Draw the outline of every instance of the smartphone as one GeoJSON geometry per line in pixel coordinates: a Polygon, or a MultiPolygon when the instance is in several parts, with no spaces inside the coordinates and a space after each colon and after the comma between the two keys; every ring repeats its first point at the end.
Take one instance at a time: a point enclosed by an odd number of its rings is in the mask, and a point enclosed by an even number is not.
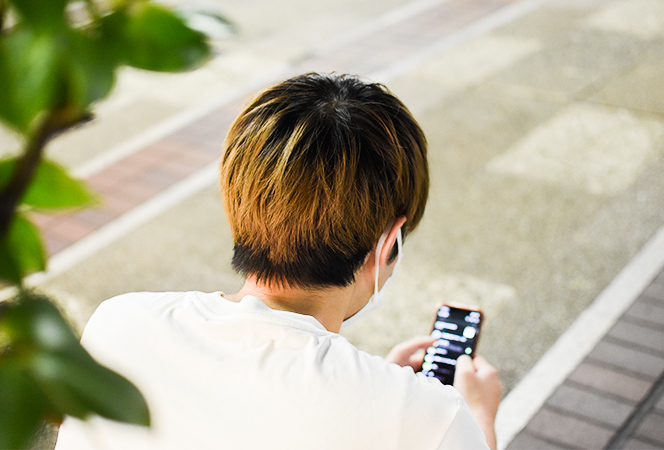
{"type": "Polygon", "coordinates": [[[443,303],[438,309],[431,334],[436,340],[432,346],[427,349],[422,366],[422,372],[425,376],[438,378],[443,384],[453,384],[456,364],[458,357],[465,353],[473,358],[478,341],[484,314],[479,309],[467,308],[443,303]]]}

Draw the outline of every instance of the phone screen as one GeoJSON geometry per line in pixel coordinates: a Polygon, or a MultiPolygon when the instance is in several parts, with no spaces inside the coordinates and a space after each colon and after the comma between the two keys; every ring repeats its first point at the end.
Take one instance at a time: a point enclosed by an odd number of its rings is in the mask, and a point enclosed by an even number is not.
{"type": "Polygon", "coordinates": [[[432,346],[427,349],[422,367],[422,372],[425,376],[438,378],[443,384],[453,384],[456,362],[457,358],[463,354],[474,356],[475,349],[477,344],[483,314],[479,311],[460,308],[447,305],[442,305],[438,311],[431,335],[437,339],[432,346]]]}

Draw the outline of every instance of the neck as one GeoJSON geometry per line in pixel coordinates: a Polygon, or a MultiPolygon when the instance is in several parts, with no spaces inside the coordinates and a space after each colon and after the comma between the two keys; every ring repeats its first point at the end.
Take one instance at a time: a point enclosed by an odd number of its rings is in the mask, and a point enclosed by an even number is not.
{"type": "Polygon", "coordinates": [[[285,286],[275,286],[258,283],[252,278],[246,280],[244,285],[237,293],[225,296],[232,301],[240,301],[244,296],[249,295],[257,297],[272,309],[288,311],[313,316],[329,331],[338,332],[344,319],[354,313],[359,292],[356,283],[343,287],[312,288],[308,289],[285,286]]]}

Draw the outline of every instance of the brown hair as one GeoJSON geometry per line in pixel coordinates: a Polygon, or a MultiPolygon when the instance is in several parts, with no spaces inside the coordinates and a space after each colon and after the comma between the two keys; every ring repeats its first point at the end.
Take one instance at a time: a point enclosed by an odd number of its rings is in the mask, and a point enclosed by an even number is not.
{"type": "Polygon", "coordinates": [[[258,95],[233,123],[225,142],[225,149],[221,162],[221,190],[235,245],[232,265],[238,272],[262,282],[304,287],[348,285],[388,224],[398,216],[406,216],[404,235],[416,227],[424,212],[429,184],[426,141],[422,131],[405,106],[381,84],[363,82],[354,76],[310,73],[293,78],[269,88],[258,95]]]}

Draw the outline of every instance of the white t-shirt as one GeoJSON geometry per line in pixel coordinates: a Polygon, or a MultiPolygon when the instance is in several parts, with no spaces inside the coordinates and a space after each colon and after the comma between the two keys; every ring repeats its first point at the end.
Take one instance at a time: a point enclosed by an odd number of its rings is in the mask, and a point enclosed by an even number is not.
{"type": "Polygon", "coordinates": [[[61,428],[56,449],[233,449],[339,449],[487,449],[484,436],[459,393],[455,389],[357,349],[342,336],[328,331],[314,317],[270,309],[256,297],[248,296],[237,302],[226,300],[220,293],[174,292],[170,293],[132,293],[119,296],[102,303],[90,320],[83,335],[82,343],[97,360],[131,379],[143,393],[151,409],[152,427],[146,428],[118,423],[97,417],[84,422],[69,417],[61,428]]]}

